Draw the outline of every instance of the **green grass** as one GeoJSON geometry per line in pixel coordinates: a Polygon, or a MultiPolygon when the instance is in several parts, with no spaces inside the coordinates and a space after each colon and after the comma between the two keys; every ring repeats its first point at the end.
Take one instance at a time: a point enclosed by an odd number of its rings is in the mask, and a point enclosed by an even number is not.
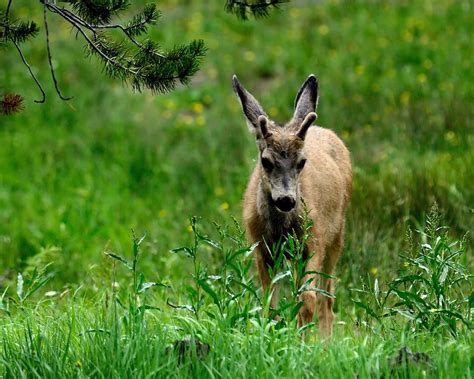
{"type": "MultiPolygon", "coordinates": [[[[225,376],[296,376],[318,374],[322,377],[389,376],[389,359],[403,346],[430,355],[432,369],[421,364],[410,365],[410,377],[470,377],[469,332],[455,338],[434,332],[412,332],[399,321],[381,334],[359,324],[351,288],[362,288],[361,278],[388,283],[398,277],[399,255],[408,249],[404,236],[408,225],[422,230],[426,213],[435,201],[454,240],[474,229],[474,132],[473,125],[474,71],[471,64],[474,17],[470,1],[355,2],[349,1],[293,2],[264,20],[243,22],[223,12],[223,2],[159,1],[163,16],[154,33],[165,47],[203,37],[209,50],[192,84],[167,95],[136,94],[100,74],[100,65],[81,56],[82,46],[65,24],[50,16],[52,47],[63,94],[75,96],[68,105],[55,98],[41,37],[24,48],[48,95],[47,105],[33,104],[37,91],[12,48],[0,54],[0,91],[19,92],[27,98],[26,109],[20,114],[0,119],[0,289],[14,299],[18,271],[29,277],[34,269],[52,263],[47,270],[55,276],[22,305],[0,316],[4,343],[0,345],[0,358],[6,364],[0,374],[14,376],[130,376],[134,374],[225,376]],[[217,328],[208,316],[197,323],[186,311],[169,309],[166,297],[181,305],[185,301],[194,265],[169,249],[192,243],[190,216],[201,216],[208,232],[214,220],[222,226],[240,218],[242,195],[257,152],[229,80],[234,72],[277,122],[291,117],[294,95],[308,74],[313,73],[320,79],[319,124],[337,131],[351,150],[354,170],[354,190],[349,212],[344,254],[338,266],[337,315],[336,337],[328,347],[314,338],[302,345],[293,324],[273,331],[261,323],[217,328]],[[140,269],[148,280],[171,283],[172,289],[159,289],[148,300],[162,311],[151,311],[133,339],[124,329],[117,333],[80,333],[97,328],[115,330],[111,297],[112,266],[104,251],[122,255],[131,249],[131,229],[139,236],[146,232],[140,269]],[[186,359],[181,366],[165,346],[187,334],[195,335],[212,346],[207,359],[186,359]],[[44,297],[49,290],[65,295],[44,297]],[[29,324],[33,340],[24,334],[29,324]]],[[[32,17],[41,24],[41,5],[33,6],[26,0],[14,0],[12,15],[32,17]]],[[[204,266],[216,273],[222,263],[210,250],[204,266]]],[[[460,263],[471,269],[473,246],[469,239],[460,263]]],[[[117,275],[126,283],[131,277],[127,269],[117,268],[117,275]]]]}
{"type": "Polygon", "coordinates": [[[122,377],[260,377],[264,378],[283,377],[319,377],[345,378],[349,376],[419,378],[429,377],[452,378],[470,378],[469,363],[470,356],[468,336],[463,336],[457,340],[447,342],[433,338],[431,334],[414,334],[407,332],[391,331],[383,335],[367,334],[351,326],[338,326],[334,341],[328,345],[320,343],[302,344],[298,336],[290,329],[276,331],[250,326],[243,331],[231,330],[217,332],[211,323],[202,323],[198,326],[175,317],[175,321],[165,327],[159,319],[153,319],[131,339],[111,333],[86,331],[89,325],[103,325],[102,319],[86,309],[75,310],[78,306],[76,301],[71,307],[69,314],[59,314],[50,309],[39,315],[25,315],[25,324],[30,322],[30,331],[26,327],[18,332],[18,325],[7,325],[4,338],[7,350],[3,359],[5,377],[122,377]],[[181,335],[172,328],[177,327],[183,333],[191,331],[198,332],[198,338],[211,346],[209,354],[202,359],[191,349],[183,362],[179,362],[179,354],[172,349],[173,343],[181,335]],[[400,346],[407,346],[414,352],[424,351],[431,358],[428,363],[410,363],[408,367],[392,365],[391,360],[398,355],[400,346]]]}
{"type": "MultiPolygon", "coordinates": [[[[450,241],[437,223],[436,214],[432,214],[428,220],[426,244],[414,246],[412,258],[405,258],[413,267],[389,285],[391,294],[375,283],[375,290],[358,292],[363,298],[356,303],[367,313],[362,316],[349,307],[340,312],[346,321],[338,321],[332,341],[319,340],[313,328],[306,328],[304,343],[292,309],[298,304],[290,293],[284,294],[276,311],[281,317],[277,322],[268,316],[270,299],[252,284],[251,264],[253,247],[247,247],[238,228],[218,228],[218,240],[204,234],[193,220],[194,243],[189,247],[176,249],[175,253],[193,261],[194,271],[190,281],[181,288],[179,283],[146,282],[140,270],[143,238],[134,238],[132,257],[111,254],[109,276],[97,296],[89,296],[80,287],[72,293],[48,294],[38,303],[28,296],[40,291],[48,276],[45,272],[17,278],[16,295],[0,301],[0,308],[5,314],[1,337],[2,341],[0,375],[7,377],[175,377],[304,377],[308,376],[345,378],[349,375],[358,377],[443,378],[470,378],[470,348],[472,323],[467,296],[464,290],[469,288],[468,275],[458,263],[462,250],[450,241]],[[214,270],[208,265],[210,253],[222,263],[214,270]],[[389,296],[396,297],[395,301],[378,301],[389,296]],[[440,303],[423,307],[434,299],[440,303]],[[426,269],[428,265],[426,280],[420,281],[426,269]],[[425,281],[436,284],[427,287],[425,281]]],[[[274,276],[273,281],[289,285],[293,283],[292,261],[288,261],[289,274],[274,276]]],[[[296,248],[290,244],[286,246],[294,253],[296,248]]]]}

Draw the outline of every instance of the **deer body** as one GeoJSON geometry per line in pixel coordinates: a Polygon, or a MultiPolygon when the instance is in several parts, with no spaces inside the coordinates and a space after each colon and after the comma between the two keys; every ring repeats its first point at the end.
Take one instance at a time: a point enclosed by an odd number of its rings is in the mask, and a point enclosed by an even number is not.
{"type": "MultiPolygon", "coordinates": [[[[234,76],[234,87],[239,97],[250,128],[255,132],[260,154],[260,158],[250,178],[244,198],[243,217],[248,239],[252,242],[260,241],[256,254],[258,272],[264,291],[273,290],[272,307],[276,307],[277,300],[276,289],[270,289],[271,283],[268,269],[273,266],[272,253],[268,250],[291,233],[302,234],[303,215],[306,208],[313,223],[310,239],[306,241],[305,251],[309,258],[305,272],[316,271],[332,275],[342,250],[346,208],[349,200],[352,184],[352,176],[350,156],[346,147],[333,131],[318,127],[308,128],[316,117],[315,111],[318,97],[318,86],[315,76],[310,76],[298,93],[295,104],[295,113],[292,120],[285,125],[279,126],[269,120],[256,100],[240,84],[234,76]]],[[[318,315],[320,332],[324,336],[330,336],[332,332],[334,299],[318,294],[314,291],[306,291],[300,296],[303,304],[298,317],[301,326],[312,321],[316,310],[318,315]]],[[[310,287],[318,287],[330,292],[334,292],[334,284],[331,279],[315,274],[308,274],[302,281],[310,280],[310,287]]]]}

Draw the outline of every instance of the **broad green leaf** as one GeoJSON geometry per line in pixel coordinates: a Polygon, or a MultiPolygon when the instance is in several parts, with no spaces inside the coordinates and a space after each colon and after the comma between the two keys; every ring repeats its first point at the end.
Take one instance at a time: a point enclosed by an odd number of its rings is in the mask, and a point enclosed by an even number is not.
{"type": "Polygon", "coordinates": [[[124,258],[117,255],[113,253],[109,252],[105,252],[105,256],[106,255],[110,257],[115,260],[119,261],[120,262],[124,265],[129,269],[131,270],[132,268],[132,266],[130,262],[124,258]]]}
{"type": "Polygon", "coordinates": [[[326,297],[331,298],[336,298],[336,296],[332,293],[323,289],[316,287],[310,287],[304,290],[306,291],[310,291],[318,293],[326,297]]]}
{"type": "Polygon", "coordinates": [[[142,293],[149,289],[149,288],[158,286],[166,288],[172,288],[168,285],[160,282],[144,282],[141,286],[138,292],[141,293],[142,293]]]}
{"type": "Polygon", "coordinates": [[[298,329],[298,333],[302,334],[303,333],[307,330],[315,326],[316,324],[315,322],[311,322],[299,328],[298,329]]]}
{"type": "Polygon", "coordinates": [[[380,318],[375,311],[371,309],[368,305],[360,301],[353,299],[351,299],[357,306],[365,310],[367,313],[378,321],[380,321],[380,318]]]}
{"type": "Polygon", "coordinates": [[[337,279],[337,277],[333,275],[328,274],[323,272],[317,271],[305,271],[304,273],[303,271],[303,276],[309,275],[313,275],[315,274],[321,276],[325,278],[332,279],[337,279]]]}
{"type": "Polygon", "coordinates": [[[289,270],[281,272],[274,276],[274,277],[271,282],[273,284],[275,284],[285,278],[291,275],[291,272],[289,270]]]}
{"type": "Polygon", "coordinates": [[[17,286],[16,291],[18,296],[20,300],[23,300],[23,290],[24,282],[23,277],[21,273],[18,273],[17,280],[17,286]]]}
{"type": "Polygon", "coordinates": [[[218,296],[216,293],[208,283],[204,280],[198,280],[198,285],[212,298],[214,303],[220,308],[220,301],[218,296]]]}
{"type": "Polygon", "coordinates": [[[401,283],[421,281],[423,282],[429,286],[431,285],[429,281],[421,275],[417,275],[413,274],[415,275],[407,275],[400,278],[398,278],[394,280],[387,285],[392,286],[393,286],[401,284],[401,283]]]}
{"type": "Polygon", "coordinates": [[[174,253],[184,252],[186,256],[190,257],[194,257],[194,252],[188,247],[178,247],[180,248],[175,248],[170,250],[171,253],[176,254],[174,253]]]}
{"type": "Polygon", "coordinates": [[[181,309],[189,311],[194,312],[194,309],[192,305],[185,304],[181,305],[177,305],[170,302],[168,298],[167,301],[167,305],[174,309],[181,309]]]}

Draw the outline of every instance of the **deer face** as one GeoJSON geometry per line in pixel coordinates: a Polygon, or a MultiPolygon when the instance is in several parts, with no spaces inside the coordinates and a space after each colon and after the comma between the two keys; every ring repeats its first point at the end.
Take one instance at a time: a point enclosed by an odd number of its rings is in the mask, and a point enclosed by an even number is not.
{"type": "Polygon", "coordinates": [[[303,149],[305,141],[293,133],[287,132],[281,127],[272,127],[263,141],[259,143],[260,149],[261,181],[264,191],[269,195],[268,198],[271,204],[276,206],[278,210],[285,212],[291,211],[295,206],[299,197],[298,189],[299,175],[305,166],[306,160],[303,149]]]}
{"type": "Polygon", "coordinates": [[[278,125],[270,120],[257,101],[251,94],[242,87],[234,75],[233,80],[234,89],[239,98],[250,129],[255,134],[260,153],[259,161],[261,177],[261,185],[271,205],[276,207],[280,212],[288,212],[294,209],[299,199],[299,176],[304,168],[306,161],[304,153],[304,142],[308,128],[317,117],[315,111],[317,100],[317,94],[318,84],[315,77],[311,75],[303,85],[297,95],[295,103],[295,112],[291,121],[282,126],[278,125]]]}

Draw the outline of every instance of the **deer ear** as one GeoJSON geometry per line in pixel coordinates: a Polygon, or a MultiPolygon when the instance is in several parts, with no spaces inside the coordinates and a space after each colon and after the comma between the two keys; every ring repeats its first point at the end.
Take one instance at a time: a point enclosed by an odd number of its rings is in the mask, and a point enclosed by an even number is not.
{"type": "MultiPolygon", "coordinates": [[[[268,120],[266,116],[262,115],[261,114],[258,118],[258,124],[260,129],[261,135],[262,135],[264,139],[268,138],[273,135],[272,134],[268,129],[268,120]]],[[[258,132],[257,135],[258,137],[258,132]]]]}
{"type": "Polygon", "coordinates": [[[242,107],[242,109],[247,121],[247,123],[252,132],[256,134],[260,127],[259,120],[259,116],[263,116],[266,118],[267,116],[258,102],[240,83],[234,74],[232,79],[233,83],[233,88],[239,99],[242,107]]]}
{"type": "Polygon", "coordinates": [[[315,76],[311,74],[304,83],[298,92],[295,101],[295,109],[293,119],[302,122],[305,118],[310,112],[315,112],[317,107],[318,99],[319,85],[317,80],[315,76]]]}
{"type": "Polygon", "coordinates": [[[307,132],[312,123],[317,119],[317,116],[315,112],[309,112],[303,121],[297,133],[297,136],[303,140],[305,139],[306,135],[307,132]]]}

